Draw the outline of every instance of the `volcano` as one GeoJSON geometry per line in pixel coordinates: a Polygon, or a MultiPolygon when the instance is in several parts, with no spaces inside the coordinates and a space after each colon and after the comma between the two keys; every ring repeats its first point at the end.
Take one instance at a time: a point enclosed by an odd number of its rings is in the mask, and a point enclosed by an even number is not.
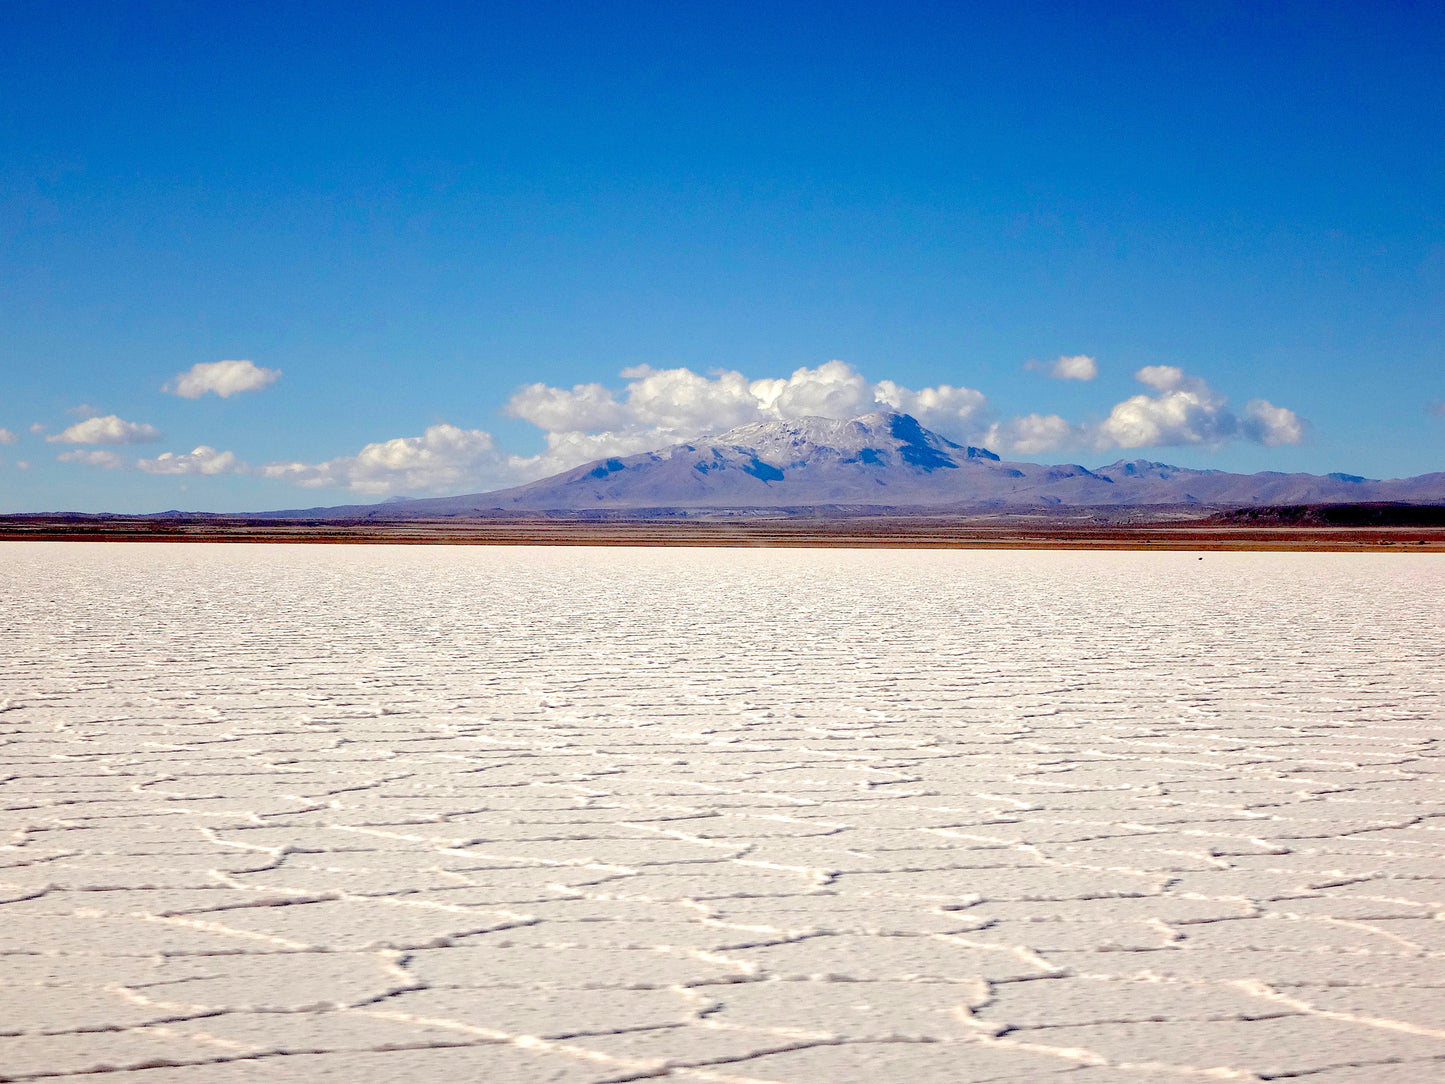
{"type": "Polygon", "coordinates": [[[1248,475],[1183,468],[1145,460],[1121,461],[1092,469],[1074,463],[1050,465],[1006,461],[988,449],[958,444],[922,426],[909,414],[882,411],[844,420],[815,417],[750,423],[719,435],[634,455],[604,458],[519,487],[461,496],[393,501],[366,509],[368,518],[594,512],[639,514],[646,511],[868,509],[967,510],[1126,506],[1196,506],[1203,508],[1380,502],[1445,503],[1445,472],[1383,482],[1344,474],[1322,476],[1265,472],[1248,475]]]}

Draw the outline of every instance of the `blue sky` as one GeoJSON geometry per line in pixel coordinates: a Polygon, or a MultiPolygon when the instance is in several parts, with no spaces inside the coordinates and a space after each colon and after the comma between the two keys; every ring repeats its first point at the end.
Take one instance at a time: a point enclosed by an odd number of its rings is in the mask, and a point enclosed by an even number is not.
{"type": "Polygon", "coordinates": [[[1136,456],[1232,470],[1344,470],[1385,478],[1445,469],[1445,12],[1428,4],[817,4],[5,4],[0,14],[0,510],[262,509],[494,488],[612,449],[626,451],[779,412],[905,405],[949,435],[1024,458],[1094,465],[1136,456]]]}

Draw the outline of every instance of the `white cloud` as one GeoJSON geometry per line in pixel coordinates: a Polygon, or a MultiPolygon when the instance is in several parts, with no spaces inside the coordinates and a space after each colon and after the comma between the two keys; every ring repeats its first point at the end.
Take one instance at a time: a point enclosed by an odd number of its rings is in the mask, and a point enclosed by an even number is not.
{"type": "MultiPolygon", "coordinates": [[[[422,436],[368,445],[360,454],[319,463],[272,463],[256,472],[305,486],[343,486],[364,493],[461,491],[502,486],[554,474],[599,458],[634,454],[710,436],[750,422],[811,416],[850,417],[880,409],[900,410],[959,442],[981,443],[1006,455],[1035,456],[1068,446],[1127,447],[1179,444],[1214,444],[1240,435],[1269,445],[1300,441],[1306,424],[1287,409],[1252,400],[1240,421],[1202,380],[1171,366],[1147,366],[1135,375],[1156,394],[1136,396],[1114,406],[1107,419],[1097,425],[1077,424],[1055,414],[1034,413],[992,422],[983,392],[946,384],[914,390],[887,380],[872,384],[843,361],[831,361],[819,366],[798,368],[786,377],[751,380],[730,369],[705,376],[687,368],[657,369],[641,365],[624,370],[621,390],[590,382],[567,389],[536,383],[521,387],[507,403],[506,412],[543,430],[546,448],[536,456],[502,455],[485,432],[436,426],[422,436]]],[[[1055,362],[1079,380],[1094,361],[1081,355],[1055,362]]]]}
{"type": "Polygon", "coordinates": [[[832,418],[848,418],[877,408],[878,401],[863,377],[844,362],[833,360],[813,369],[801,367],[785,380],[779,379],[754,381],[749,387],[766,414],[779,418],[792,419],[813,416],[832,418]]]}
{"type": "Polygon", "coordinates": [[[604,456],[625,455],[716,434],[750,422],[811,416],[846,418],[881,409],[901,410],[915,415],[925,425],[962,440],[975,439],[982,429],[987,399],[977,390],[946,385],[914,391],[888,380],[872,386],[846,363],[834,360],[814,368],[800,367],[786,377],[751,380],[736,371],[719,371],[708,377],[686,368],[656,369],[646,365],[627,368],[620,375],[628,382],[619,393],[597,383],[578,385],[569,390],[538,383],[520,388],[507,403],[506,412],[544,429],[548,449],[535,457],[511,457],[507,464],[518,478],[540,477],[604,456]]]}
{"type": "Polygon", "coordinates": [[[1175,366],[1149,366],[1136,371],[1135,379],[1157,390],[1158,395],[1137,395],[1115,405],[1106,419],[1094,430],[1094,444],[1100,449],[1219,444],[1237,435],[1268,445],[1293,444],[1302,442],[1306,424],[1290,410],[1274,406],[1264,400],[1252,400],[1246,407],[1243,422],[1227,408],[1227,401],[1212,390],[1203,380],[1186,374],[1175,366]]]}
{"type": "Polygon", "coordinates": [[[440,424],[429,427],[422,435],[366,444],[356,455],[335,458],[321,463],[273,462],[257,467],[242,461],[233,453],[202,444],[187,453],[164,452],[155,457],[131,462],[113,451],[77,450],[60,454],[60,461],[83,463],[110,469],[133,468],[150,474],[180,476],[251,475],[287,481],[305,488],[339,487],[374,496],[391,493],[460,492],[470,489],[491,488],[516,480],[506,458],[496,450],[492,437],[484,432],[440,424]]]}
{"type": "Polygon", "coordinates": [[[627,386],[628,420],[634,424],[674,432],[691,433],[730,428],[756,418],[758,406],[752,387],[741,374],[734,371],[719,372],[710,379],[685,368],[658,370],[637,367],[626,371],[635,378],[627,386]]]}
{"type": "Polygon", "coordinates": [[[657,449],[679,441],[675,435],[654,429],[639,431],[608,431],[597,433],[574,431],[546,434],[547,450],[535,456],[510,456],[506,458],[506,467],[513,479],[518,482],[549,476],[596,459],[636,454],[657,449]]]}
{"type": "Polygon", "coordinates": [[[1095,378],[1098,372],[1098,367],[1094,358],[1084,355],[1062,356],[1056,360],[1051,370],[1053,378],[1084,381],[1089,381],[1095,378]]]}
{"type": "Polygon", "coordinates": [[[18,470],[29,470],[31,465],[29,461],[21,460],[14,463],[18,470]]]}
{"type": "Polygon", "coordinates": [[[1241,421],[1241,430],[1248,439],[1267,446],[1294,445],[1302,443],[1305,437],[1306,425],[1294,412],[1286,408],[1278,407],[1263,399],[1255,399],[1246,403],[1241,421]]]}
{"type": "MultiPolygon", "coordinates": [[[[1126,448],[1217,443],[1233,435],[1237,428],[1236,418],[1225,408],[1225,401],[1206,389],[1165,386],[1168,376],[1141,369],[1137,379],[1161,389],[1159,396],[1137,395],[1115,405],[1108,416],[1098,427],[1096,443],[1102,448],[1126,448]]],[[[1166,370],[1172,367],[1152,367],[1166,370]]]]}
{"type": "Polygon", "coordinates": [[[549,433],[660,430],[692,437],[771,417],[799,417],[817,414],[846,418],[872,408],[876,401],[865,380],[844,363],[833,361],[814,369],[799,368],[789,378],[751,381],[736,371],[723,371],[707,377],[685,368],[659,370],[640,365],[622,371],[629,382],[619,395],[600,384],[577,385],[569,391],[540,384],[527,385],[512,396],[506,408],[508,414],[531,422],[549,433]]]}
{"type": "Polygon", "coordinates": [[[597,383],[575,386],[569,391],[535,382],[520,389],[512,395],[505,408],[507,414],[527,421],[547,431],[607,429],[627,422],[627,408],[616,400],[612,391],[597,383]]]}
{"type": "Polygon", "coordinates": [[[87,403],[83,403],[67,409],[65,413],[82,418],[89,418],[94,417],[100,414],[100,410],[87,403]]]}
{"type": "Polygon", "coordinates": [[[342,487],[370,495],[435,491],[460,492],[470,488],[495,485],[503,474],[503,463],[490,434],[479,430],[466,430],[443,423],[429,427],[422,436],[400,438],[369,444],[354,456],[341,457],[321,463],[287,462],[269,463],[253,471],[265,477],[284,480],[307,488],[342,487]]]}
{"type": "Polygon", "coordinates": [[[832,361],[815,368],[797,368],[790,377],[750,381],[737,371],[723,371],[707,377],[686,368],[660,369],[637,365],[620,374],[629,381],[620,394],[596,383],[578,385],[568,390],[537,383],[520,388],[507,403],[506,413],[530,422],[550,434],[615,432],[623,435],[654,430],[686,439],[769,418],[792,418],[808,416],[850,417],[877,407],[878,400],[864,378],[841,361],[832,361]]]}
{"type": "MultiPolygon", "coordinates": [[[[1197,396],[1202,400],[1212,400],[1217,398],[1203,379],[1187,374],[1179,367],[1164,365],[1147,366],[1136,371],[1134,379],[1164,393],[1186,392],[1197,396]]],[[[1223,399],[1218,399],[1219,403],[1223,404],[1223,399]]]]}
{"type": "Polygon", "coordinates": [[[261,367],[248,360],[224,360],[219,362],[197,363],[185,372],[178,374],[163,386],[163,391],[189,399],[195,399],[209,393],[225,398],[238,393],[261,390],[277,380],[282,375],[280,370],[261,367]]]}
{"type": "Polygon", "coordinates": [[[0,428],[0,445],[8,445],[16,443],[19,439],[18,435],[8,429],[0,428]]]}
{"type": "MultiPolygon", "coordinates": [[[[992,419],[983,392],[947,383],[915,390],[887,380],[872,384],[843,361],[831,361],[813,368],[801,366],[786,377],[751,380],[735,370],[704,375],[686,368],[656,369],[643,365],[623,370],[621,390],[590,382],[565,389],[536,382],[517,389],[505,411],[542,429],[547,447],[538,455],[505,455],[486,431],[434,424],[421,435],[370,443],[355,454],[319,462],[281,461],[253,466],[209,445],[129,463],[112,451],[68,451],[60,459],[114,469],[129,466],[150,474],[181,476],[251,475],[285,481],[307,488],[336,487],[367,495],[456,493],[497,488],[553,474],[598,458],[633,454],[716,434],[750,422],[818,415],[845,418],[877,410],[900,410],[959,442],[981,443],[1004,454],[1032,457],[1071,445],[1103,449],[1217,443],[1240,436],[1269,446],[1301,442],[1308,425],[1291,411],[1262,399],[1251,400],[1238,418],[1205,382],[1172,365],[1141,368],[1135,378],[1153,390],[1116,404],[1102,423],[1079,425],[1055,414],[1032,413],[1000,421],[992,419]]],[[[157,430],[109,416],[84,420],[47,440],[66,443],[128,443],[161,438],[157,430]]],[[[1052,368],[1064,379],[1089,379],[1097,370],[1092,359],[1082,355],[1057,359],[1052,368]]]]}
{"type": "Polygon", "coordinates": [[[1056,379],[1067,380],[1090,381],[1097,377],[1098,369],[1096,361],[1092,356],[1082,355],[1061,356],[1051,363],[1032,360],[1025,362],[1024,369],[1032,371],[1046,371],[1048,375],[1056,379]]]}
{"type": "Polygon", "coordinates": [[[135,466],[146,473],[172,475],[195,475],[240,474],[249,473],[251,469],[230,451],[218,451],[212,447],[202,444],[189,453],[181,454],[166,452],[152,459],[138,459],[135,466]]]}
{"type": "Polygon", "coordinates": [[[150,442],[162,439],[162,433],[152,425],[124,421],[114,414],[101,417],[93,417],[69,427],[60,433],[46,438],[49,443],[129,444],[150,442]]]}
{"type": "Polygon", "coordinates": [[[938,429],[950,434],[970,435],[984,415],[987,401],[983,393],[970,388],[945,385],[913,391],[886,380],[874,385],[874,393],[878,402],[915,417],[926,427],[938,429]]]}
{"type": "Polygon", "coordinates": [[[1216,402],[1202,400],[1192,393],[1180,391],[1157,397],[1137,395],[1115,405],[1097,431],[1097,444],[1102,448],[1127,448],[1215,443],[1233,435],[1236,427],[1235,419],[1216,402]]]}
{"type": "Polygon", "coordinates": [[[58,461],[65,462],[80,463],[110,469],[120,469],[128,466],[125,458],[116,452],[105,450],[74,450],[57,455],[58,461]]]}
{"type": "Polygon", "coordinates": [[[1033,413],[990,426],[983,439],[985,445],[996,452],[1015,455],[1035,455],[1078,442],[1082,435],[1080,429],[1060,416],[1033,413]]]}
{"type": "Polygon", "coordinates": [[[36,422],[29,426],[29,432],[36,435],[44,433],[48,427],[44,423],[36,422]]]}

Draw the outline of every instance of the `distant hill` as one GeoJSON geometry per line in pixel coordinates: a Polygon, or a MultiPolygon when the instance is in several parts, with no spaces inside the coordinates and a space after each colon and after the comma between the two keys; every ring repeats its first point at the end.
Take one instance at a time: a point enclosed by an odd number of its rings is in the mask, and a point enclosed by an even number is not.
{"type": "Polygon", "coordinates": [[[1267,472],[1245,475],[1187,469],[1145,460],[1120,461],[1092,469],[1076,464],[1045,465],[1005,461],[989,450],[957,444],[929,430],[908,414],[879,412],[848,420],[814,418],[749,424],[715,437],[630,456],[601,459],[523,486],[462,496],[387,501],[382,504],[269,513],[286,517],[392,519],[568,513],[609,515],[762,510],[799,512],[824,508],[861,515],[874,510],[995,511],[1107,507],[1192,507],[1201,511],[1267,507],[1375,504],[1445,505],[1445,472],[1383,482],[1340,473],[1324,476],[1267,472]]]}
{"type": "Polygon", "coordinates": [[[1344,505],[1257,506],[1218,513],[1209,518],[1209,522],[1238,526],[1367,527],[1445,527],[1445,504],[1430,505],[1363,503],[1344,505]]]}

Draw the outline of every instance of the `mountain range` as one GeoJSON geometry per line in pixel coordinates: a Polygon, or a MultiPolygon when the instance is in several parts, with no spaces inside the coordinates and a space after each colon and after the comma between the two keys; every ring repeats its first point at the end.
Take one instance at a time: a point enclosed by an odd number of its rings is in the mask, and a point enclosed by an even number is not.
{"type": "Polygon", "coordinates": [[[1046,465],[1006,461],[987,449],[957,444],[928,429],[907,413],[877,412],[846,420],[811,418],[750,423],[717,436],[634,455],[601,459],[516,488],[450,497],[392,500],[376,505],[298,511],[276,515],[346,515],[377,519],[556,513],[647,514],[662,512],[837,509],[854,513],[888,510],[970,511],[1105,507],[1181,506],[1214,509],[1288,505],[1374,503],[1445,504],[1445,471],[1406,479],[1374,480],[1347,474],[1312,475],[1264,472],[1248,475],[1182,468],[1140,459],[1089,469],[1077,464],[1046,465]]]}

